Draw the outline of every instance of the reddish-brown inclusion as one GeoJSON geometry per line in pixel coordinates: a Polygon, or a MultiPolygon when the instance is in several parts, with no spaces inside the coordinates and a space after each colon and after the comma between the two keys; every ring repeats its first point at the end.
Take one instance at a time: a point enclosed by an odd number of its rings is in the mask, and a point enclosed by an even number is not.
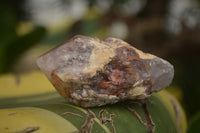
{"type": "Polygon", "coordinates": [[[145,61],[140,59],[138,54],[136,53],[134,49],[127,47],[124,46],[116,49],[117,54],[108,64],[104,66],[103,70],[97,73],[92,79],[92,88],[100,93],[104,94],[113,95],[117,95],[121,93],[126,92],[139,80],[143,80],[143,83],[140,85],[147,87],[147,92],[151,93],[150,92],[152,84],[151,81],[151,77],[147,70],[148,70],[149,67],[145,61]]]}

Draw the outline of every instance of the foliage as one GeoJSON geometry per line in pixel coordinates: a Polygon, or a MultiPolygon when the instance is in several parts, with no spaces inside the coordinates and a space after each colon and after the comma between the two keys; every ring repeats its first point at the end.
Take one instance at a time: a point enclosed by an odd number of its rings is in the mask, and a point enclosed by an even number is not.
{"type": "Polygon", "coordinates": [[[3,73],[8,72],[12,70],[12,67],[23,53],[29,49],[34,45],[38,43],[44,36],[46,32],[45,28],[43,27],[38,26],[34,27],[34,29],[28,33],[24,35],[20,36],[16,33],[16,30],[18,22],[16,18],[14,13],[10,10],[6,9],[0,9],[0,17],[3,18],[1,22],[0,20],[0,41],[1,39],[0,46],[0,61],[1,59],[0,66],[0,73],[3,73]]]}
{"type": "Polygon", "coordinates": [[[125,102],[112,105],[107,105],[102,107],[88,108],[82,108],[65,102],[65,100],[60,96],[58,94],[48,80],[44,76],[41,72],[33,72],[21,76],[19,84],[12,74],[0,76],[0,84],[2,85],[0,88],[0,115],[1,119],[0,124],[0,132],[13,132],[29,130],[44,132],[63,132],[79,131],[98,132],[100,133],[105,132],[109,133],[110,132],[131,132],[133,131],[142,133],[148,131],[153,131],[155,127],[155,133],[166,132],[186,132],[186,122],[185,115],[181,108],[173,97],[164,91],[157,94],[153,94],[149,101],[144,107],[142,102],[138,101],[125,101],[125,102]]]}

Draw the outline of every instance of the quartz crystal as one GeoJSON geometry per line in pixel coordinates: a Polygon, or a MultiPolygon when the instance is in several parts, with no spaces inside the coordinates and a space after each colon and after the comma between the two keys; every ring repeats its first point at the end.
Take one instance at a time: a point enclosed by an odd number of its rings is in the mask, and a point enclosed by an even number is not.
{"type": "Polygon", "coordinates": [[[159,91],[169,85],[173,79],[174,71],[173,66],[168,62],[151,54],[144,53],[121,40],[116,38],[109,38],[101,40],[97,38],[88,37],[79,35],[74,37],[66,43],[55,48],[41,56],[37,60],[38,65],[60,94],[62,96],[67,100],[77,105],[84,107],[102,106],[102,105],[115,103],[119,101],[130,99],[143,99],[148,97],[152,94],[150,93],[159,91]]]}

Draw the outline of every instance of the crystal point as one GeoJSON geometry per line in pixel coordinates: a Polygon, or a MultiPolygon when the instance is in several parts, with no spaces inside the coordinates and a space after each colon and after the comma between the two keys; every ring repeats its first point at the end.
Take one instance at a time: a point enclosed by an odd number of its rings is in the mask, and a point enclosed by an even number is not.
{"type": "Polygon", "coordinates": [[[75,36],[67,42],[55,48],[41,56],[37,59],[37,63],[40,68],[45,74],[61,95],[66,99],[80,106],[87,107],[98,106],[115,103],[121,100],[132,99],[143,99],[151,95],[151,93],[161,90],[170,84],[173,78],[174,72],[173,66],[168,62],[151,54],[144,53],[125,42],[119,39],[113,38],[109,38],[101,40],[94,38],[83,36],[75,36]]]}

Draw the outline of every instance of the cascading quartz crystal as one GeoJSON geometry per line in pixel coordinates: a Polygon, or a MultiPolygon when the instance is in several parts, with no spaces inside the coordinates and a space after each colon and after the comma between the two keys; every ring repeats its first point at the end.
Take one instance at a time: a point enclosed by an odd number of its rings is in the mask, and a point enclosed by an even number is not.
{"type": "Polygon", "coordinates": [[[41,56],[37,59],[37,63],[40,68],[55,87],[60,94],[62,96],[67,100],[79,106],[86,107],[101,106],[107,104],[112,104],[122,100],[131,99],[144,99],[150,96],[152,92],[157,92],[169,85],[173,79],[174,73],[173,66],[168,62],[160,58],[150,54],[144,53],[121,40],[116,38],[109,38],[101,40],[97,38],[88,37],[79,35],[74,37],[66,43],[55,48],[41,56]]]}

